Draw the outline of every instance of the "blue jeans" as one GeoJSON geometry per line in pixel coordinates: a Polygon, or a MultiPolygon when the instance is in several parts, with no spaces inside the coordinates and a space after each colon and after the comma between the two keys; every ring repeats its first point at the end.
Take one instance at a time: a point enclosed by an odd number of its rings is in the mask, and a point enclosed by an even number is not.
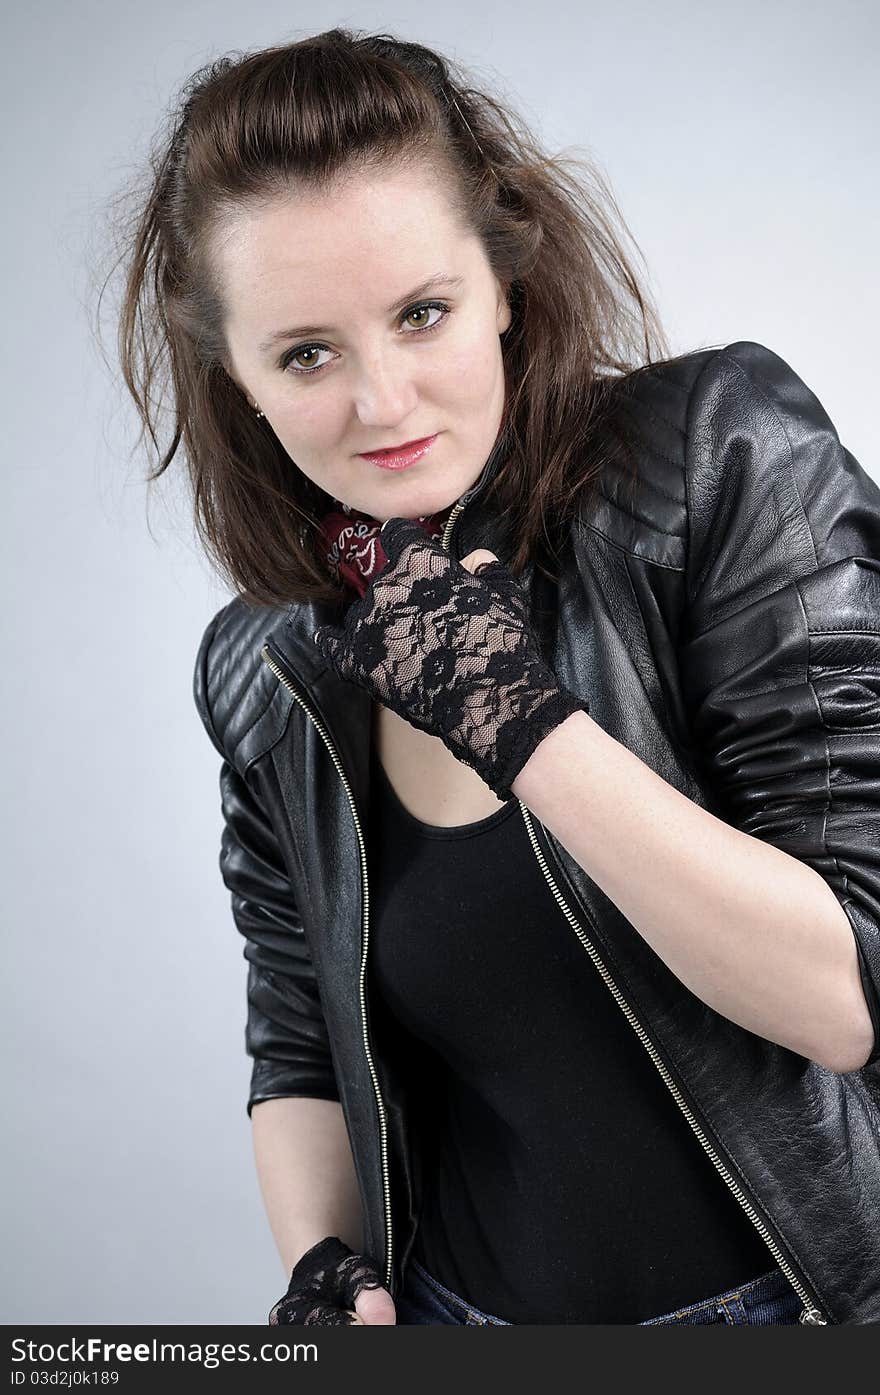
{"type": "MultiPolygon", "coordinates": [[[[780,1269],[775,1268],[768,1273],[723,1293],[635,1325],[680,1324],[720,1324],[785,1325],[798,1324],[802,1303],[780,1269]]],[[[430,1274],[414,1258],[410,1257],[403,1287],[396,1300],[397,1322],[401,1325],[455,1324],[460,1325],[511,1325],[503,1319],[481,1311],[444,1286],[430,1274]]]]}

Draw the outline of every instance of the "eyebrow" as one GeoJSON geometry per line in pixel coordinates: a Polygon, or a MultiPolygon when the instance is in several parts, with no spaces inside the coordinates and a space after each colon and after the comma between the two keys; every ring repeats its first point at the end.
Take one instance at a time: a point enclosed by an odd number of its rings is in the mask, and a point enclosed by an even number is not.
{"type": "MultiPolygon", "coordinates": [[[[428,278],[389,307],[386,313],[390,315],[402,309],[435,287],[442,286],[458,288],[463,284],[464,277],[440,273],[428,278]]],[[[335,331],[332,326],[305,325],[297,327],[283,329],[273,333],[259,345],[259,353],[266,353],[279,344],[304,336],[331,334],[335,331]]]]}

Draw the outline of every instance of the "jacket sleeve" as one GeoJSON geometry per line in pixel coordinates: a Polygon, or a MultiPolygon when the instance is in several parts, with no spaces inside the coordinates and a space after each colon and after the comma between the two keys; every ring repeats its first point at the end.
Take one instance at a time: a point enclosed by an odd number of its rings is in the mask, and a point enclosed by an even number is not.
{"type": "Polygon", "coordinates": [[[218,617],[214,618],[201,641],[194,675],[193,694],[201,720],[222,758],[219,779],[223,820],[219,863],[222,879],[230,892],[233,921],[246,942],[242,953],[248,962],[245,1048],[253,1063],[247,1107],[248,1117],[255,1103],[274,1097],[305,1096],[338,1100],[339,1096],[317,982],[292,887],[275,832],[262,801],[253,767],[243,775],[233,764],[218,737],[212,717],[209,696],[210,647],[218,617]]]}
{"type": "Polygon", "coordinates": [[[880,1060],[880,489],[840,441],[837,432],[814,394],[781,357],[756,342],[737,342],[713,354],[695,383],[688,405],[687,459],[688,547],[680,663],[697,764],[720,818],[804,861],[821,875],[837,897],[853,928],[862,983],[876,1034],[870,1062],[880,1060]]]}

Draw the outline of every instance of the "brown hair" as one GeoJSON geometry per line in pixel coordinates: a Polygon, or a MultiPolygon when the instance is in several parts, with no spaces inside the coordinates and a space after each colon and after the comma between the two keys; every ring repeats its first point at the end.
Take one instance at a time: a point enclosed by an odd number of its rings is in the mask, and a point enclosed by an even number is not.
{"type": "Polygon", "coordinates": [[[159,459],[146,481],[157,481],[183,445],[200,541],[235,591],[252,603],[278,605],[301,599],[341,600],[344,595],[314,551],[314,531],[332,499],[298,469],[226,371],[221,288],[214,282],[208,252],[212,232],[230,209],[300,187],[326,188],[334,178],[361,164],[428,156],[448,175],[455,212],[482,241],[491,269],[507,290],[513,319],[501,342],[508,399],[504,459],[487,489],[511,518],[518,547],[507,563],[518,574],[558,519],[598,472],[588,447],[608,383],[669,353],[661,326],[624,250],[622,218],[605,180],[589,162],[544,153],[519,116],[495,96],[473,87],[447,59],[418,44],[336,28],[300,41],[210,63],[188,79],[169,125],[151,152],[149,189],[122,232],[123,286],[117,340],[124,380],[159,459]],[[157,435],[162,390],[171,387],[174,427],[163,449],[157,435]]]}

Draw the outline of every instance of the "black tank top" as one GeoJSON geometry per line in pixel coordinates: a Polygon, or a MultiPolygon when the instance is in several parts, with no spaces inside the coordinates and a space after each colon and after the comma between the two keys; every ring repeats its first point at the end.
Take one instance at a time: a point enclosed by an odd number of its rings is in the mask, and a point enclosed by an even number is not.
{"type": "Polygon", "coordinates": [[[370,992],[392,1020],[418,1105],[407,1120],[419,1158],[423,1197],[413,1254],[436,1279],[482,1310],[517,1324],[636,1323],[717,1294],[774,1269],[773,1256],[703,1149],[554,899],[532,849],[516,799],[476,823],[449,828],[421,824],[401,804],[373,748],[369,822],[370,992]]]}

